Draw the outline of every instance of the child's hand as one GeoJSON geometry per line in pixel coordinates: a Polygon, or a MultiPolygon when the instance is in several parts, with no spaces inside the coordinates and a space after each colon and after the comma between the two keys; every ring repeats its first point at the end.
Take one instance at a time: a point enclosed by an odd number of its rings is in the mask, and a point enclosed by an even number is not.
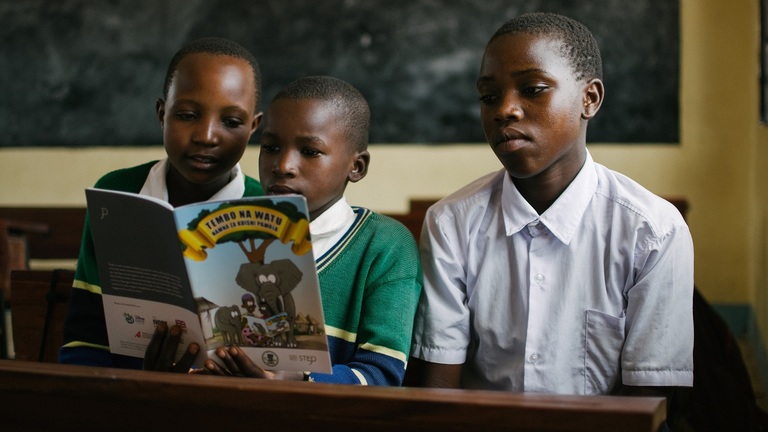
{"type": "Polygon", "coordinates": [[[304,374],[301,372],[276,372],[266,371],[253,363],[251,359],[235,346],[227,347],[220,347],[214,352],[224,364],[225,368],[215,361],[210,359],[206,360],[204,364],[205,371],[215,375],[245,377],[278,380],[292,380],[299,381],[304,380],[304,374]]]}
{"type": "Polygon", "coordinates": [[[199,352],[199,348],[198,344],[194,343],[189,344],[186,351],[177,363],[172,363],[183,331],[176,324],[169,329],[165,322],[160,322],[156,327],[154,334],[146,350],[143,366],[143,370],[160,371],[180,373],[187,373],[199,352]]]}

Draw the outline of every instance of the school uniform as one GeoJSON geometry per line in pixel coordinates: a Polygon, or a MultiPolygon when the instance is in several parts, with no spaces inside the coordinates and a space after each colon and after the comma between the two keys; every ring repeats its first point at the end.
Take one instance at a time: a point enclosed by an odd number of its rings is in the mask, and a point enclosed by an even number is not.
{"type": "MultiPolygon", "coordinates": [[[[89,221],[86,215],[80,252],[75,274],[68,312],[64,325],[64,343],[59,353],[60,363],[138,369],[142,367],[143,359],[120,355],[110,353],[101,294],[101,284],[97,266],[96,255],[89,221]]],[[[95,183],[95,188],[107,189],[142,194],[169,201],[165,179],[168,167],[168,159],[158,160],[133,167],[117,170],[106,174],[95,183]]],[[[261,185],[256,179],[244,175],[239,165],[234,166],[232,180],[208,200],[211,201],[264,195],[261,185]]]]}
{"type": "Polygon", "coordinates": [[[413,320],[422,286],[422,274],[415,240],[406,227],[393,219],[360,207],[351,207],[343,198],[309,224],[313,241],[332,365],[332,374],[311,373],[309,380],[319,382],[373,385],[401,385],[405,374],[413,327],[413,320]]]}
{"type": "Polygon", "coordinates": [[[432,206],[427,212],[421,242],[425,289],[417,314],[411,355],[433,363],[464,364],[462,382],[464,388],[564,394],[609,394],[621,384],[635,386],[691,386],[693,381],[693,245],[688,227],[675,207],[630,179],[599,164],[588,153],[584,165],[570,185],[544,213],[539,215],[518,191],[509,175],[503,170],[482,177],[432,206]]]}

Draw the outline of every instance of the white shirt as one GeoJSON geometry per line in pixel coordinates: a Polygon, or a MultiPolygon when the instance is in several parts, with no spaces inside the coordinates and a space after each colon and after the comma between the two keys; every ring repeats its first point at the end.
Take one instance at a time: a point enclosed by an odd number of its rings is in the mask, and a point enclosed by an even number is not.
{"type": "Polygon", "coordinates": [[[504,170],[484,176],[434,205],[427,213],[422,233],[421,254],[424,276],[424,289],[416,319],[412,356],[436,363],[464,364],[462,380],[465,388],[569,394],[608,394],[619,383],[638,386],[691,386],[693,381],[693,247],[689,230],[677,209],[628,178],[594,162],[588,153],[583,169],[550,208],[540,215],[526,202],[504,170]]]}
{"type": "Polygon", "coordinates": [[[320,258],[338,242],[353,224],[356,216],[353,210],[349,205],[344,196],[335,203],[314,220],[310,222],[310,232],[315,260],[320,258]]]}
{"type": "MultiPolygon", "coordinates": [[[[164,158],[156,163],[151,169],[139,194],[151,196],[168,202],[169,198],[166,181],[166,176],[168,169],[168,158],[164,158]]],[[[244,176],[238,162],[232,170],[233,175],[229,183],[208,199],[207,202],[221,200],[242,198],[245,191],[245,181],[244,176]]]]}

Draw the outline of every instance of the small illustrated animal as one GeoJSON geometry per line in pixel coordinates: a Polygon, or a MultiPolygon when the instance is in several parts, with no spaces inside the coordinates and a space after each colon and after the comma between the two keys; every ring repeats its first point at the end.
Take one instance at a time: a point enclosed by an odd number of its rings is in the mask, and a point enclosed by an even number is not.
{"type": "Polygon", "coordinates": [[[240,309],[236,304],[231,306],[222,306],[215,312],[214,321],[222,336],[224,345],[240,345],[244,344],[241,331],[243,326],[240,309]]]}
{"type": "Polygon", "coordinates": [[[247,324],[243,327],[242,332],[243,338],[246,344],[252,346],[258,346],[260,347],[268,345],[270,341],[269,337],[265,336],[263,331],[255,330],[249,325],[247,324]]]}

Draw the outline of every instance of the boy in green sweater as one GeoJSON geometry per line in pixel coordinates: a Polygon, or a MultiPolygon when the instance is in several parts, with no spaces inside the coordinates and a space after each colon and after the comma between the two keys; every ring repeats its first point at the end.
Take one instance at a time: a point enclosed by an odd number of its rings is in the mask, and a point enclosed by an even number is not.
{"type": "MultiPolygon", "coordinates": [[[[260,124],[262,113],[258,111],[261,75],[257,61],[249,51],[231,40],[219,38],[206,38],[190,42],[176,53],[169,64],[161,98],[156,103],[157,114],[167,155],[165,159],[106,173],[94,187],[149,195],[177,206],[196,202],[264,195],[260,183],[242,172],[239,162],[252,135],[260,124]]],[[[60,363],[138,369],[142,368],[168,370],[167,365],[154,362],[144,363],[142,359],[110,353],[101,294],[101,284],[90,225],[86,216],[82,243],[67,317],[64,326],[64,346],[59,350],[60,363]]]]}
{"type": "Polygon", "coordinates": [[[313,76],[297,80],[284,87],[272,100],[265,118],[259,163],[260,179],[267,195],[302,194],[307,200],[310,216],[310,231],[318,273],[333,373],[275,373],[259,369],[237,347],[219,348],[216,352],[226,368],[209,359],[204,362],[205,372],[221,375],[232,375],[272,379],[302,379],[318,382],[371,385],[401,385],[405,374],[415,313],[422,286],[422,275],[415,240],[406,227],[393,219],[360,207],[350,207],[343,194],[348,183],[363,180],[371,158],[367,149],[370,114],[366,99],[352,85],[333,77],[313,76]]]}

